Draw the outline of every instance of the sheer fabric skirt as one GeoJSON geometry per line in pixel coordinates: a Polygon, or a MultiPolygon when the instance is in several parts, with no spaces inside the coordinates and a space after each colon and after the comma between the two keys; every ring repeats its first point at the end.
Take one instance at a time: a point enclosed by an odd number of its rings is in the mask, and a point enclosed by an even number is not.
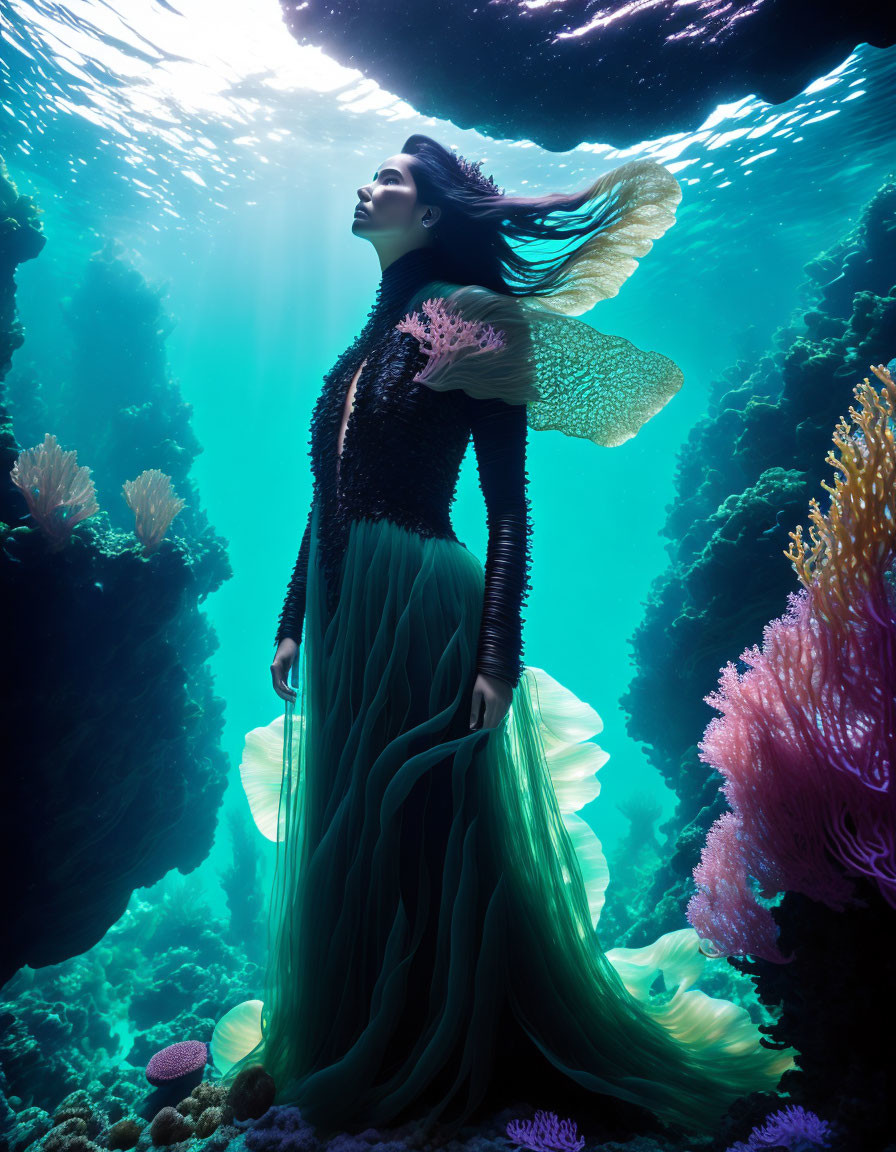
{"type": "MultiPolygon", "coordinates": [[[[685,992],[676,1006],[653,1007],[644,980],[639,998],[599,947],[579,859],[561,813],[544,741],[550,725],[539,704],[540,679],[529,667],[514,692],[510,713],[495,730],[469,730],[469,720],[484,583],[481,562],[458,541],[422,538],[389,520],[360,520],[351,524],[336,611],[329,614],[312,528],[304,638],[297,664],[297,702],[285,708],[276,871],[271,899],[268,967],[258,1043],[224,1075],[229,1082],[247,1064],[262,1063],[277,1083],[277,1104],[297,1103],[306,1121],[339,1131],[419,1119],[453,1129],[488,1107],[517,1099],[547,1109],[611,1105],[604,1093],[694,1130],[710,1130],[734,1097],[773,1087],[789,1062],[759,1047],[756,1035],[688,995],[743,1013],[727,1002],[685,992]]],[[[638,960],[640,950],[616,950],[638,960]]]]}

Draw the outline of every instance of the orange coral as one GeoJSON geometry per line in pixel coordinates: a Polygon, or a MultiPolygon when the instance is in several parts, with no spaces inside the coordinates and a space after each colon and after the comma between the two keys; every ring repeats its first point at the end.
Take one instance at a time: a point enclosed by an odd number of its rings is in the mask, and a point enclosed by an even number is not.
{"type": "Polygon", "coordinates": [[[839,454],[830,451],[825,459],[839,472],[833,487],[821,481],[831,496],[830,512],[822,516],[817,499],[810,500],[811,546],[802,540],[802,526],[797,526],[786,554],[792,562],[801,582],[812,591],[816,610],[828,626],[841,630],[847,626],[857,606],[868,603],[863,593],[880,586],[883,574],[896,552],[896,443],[893,419],[896,408],[896,382],[883,364],[871,367],[884,386],[880,393],[866,379],[853,390],[861,408],[848,407],[857,434],[842,417],[832,437],[839,454]]]}

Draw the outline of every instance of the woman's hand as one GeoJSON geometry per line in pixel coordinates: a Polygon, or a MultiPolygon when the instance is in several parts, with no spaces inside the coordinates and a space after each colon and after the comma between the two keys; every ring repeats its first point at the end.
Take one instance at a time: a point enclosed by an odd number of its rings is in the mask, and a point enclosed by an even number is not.
{"type": "Polygon", "coordinates": [[[482,673],[478,673],[473,687],[470,721],[470,729],[475,731],[479,726],[480,711],[485,708],[481,728],[496,728],[507,714],[512,700],[513,688],[508,682],[500,678],[482,673]]]}
{"type": "Polygon", "coordinates": [[[291,668],[295,660],[299,645],[292,638],[284,637],[279,644],[273,661],[270,667],[274,689],[278,696],[285,701],[295,703],[296,693],[294,689],[290,687],[288,681],[291,668]]]}

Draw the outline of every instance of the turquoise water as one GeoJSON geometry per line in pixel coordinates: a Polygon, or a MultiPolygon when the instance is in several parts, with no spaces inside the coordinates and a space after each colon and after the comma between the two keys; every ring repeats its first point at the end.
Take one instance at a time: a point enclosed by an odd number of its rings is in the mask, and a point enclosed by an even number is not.
{"type": "MultiPolygon", "coordinates": [[[[533,503],[533,593],[527,615],[526,660],[544,668],[596,708],[605,721],[603,795],[589,815],[609,851],[626,826],[613,805],[632,790],[655,790],[669,812],[675,803],[628,736],[616,701],[631,679],[628,645],[651,580],[664,565],[663,508],[672,499],[675,458],[688,430],[703,413],[709,382],[746,350],[763,348],[797,305],[803,263],[837,241],[881,181],[893,152],[893,123],[884,94],[896,79],[896,54],[863,46],[836,71],[787,104],[770,107],[750,98],[722,108],[691,133],[620,152],[598,143],[560,154],[423,121],[406,108],[392,119],[352,97],[371,85],[346,76],[327,101],[288,77],[250,84],[247,98],[228,95],[240,45],[233,42],[227,69],[211,55],[170,70],[166,93],[153,74],[117,92],[82,83],[72,105],[102,104],[104,127],[66,116],[66,137],[86,144],[63,177],[29,126],[53,108],[53,89],[29,90],[8,110],[6,159],[20,190],[38,197],[49,242],[40,259],[19,268],[19,307],[30,341],[20,354],[46,373],[56,371],[66,343],[43,306],[49,292],[62,294],[106,236],[120,240],[149,282],[166,286],[165,307],[177,323],[167,342],[170,368],[193,412],[193,426],[204,450],[192,469],[212,522],[228,540],[235,575],[206,605],[221,646],[213,661],[217,692],[227,700],[226,748],[237,763],[244,733],[279,711],[267,674],[274,626],[310,497],[306,427],[323,375],[360,327],[380,276],[373,248],[350,231],[356,190],[411,131],[423,131],[483,163],[509,193],[532,194],[575,188],[633,155],[652,155],[677,172],[684,194],[674,227],[660,239],[616,298],[601,302],[588,317],[594,326],[670,356],[684,369],[685,385],[673,402],[625,446],[606,450],[553,433],[530,434],[530,493],[533,503]],[[150,102],[147,93],[186,117],[175,129],[148,109],[142,132],[133,132],[133,108],[150,102]],[[210,124],[228,145],[210,146],[210,124]],[[241,145],[228,134],[242,124],[241,145]]],[[[484,513],[469,452],[454,516],[459,537],[484,556],[484,513]]],[[[270,28],[271,41],[287,56],[294,49],[286,29],[270,28]]],[[[61,57],[53,61],[62,81],[75,84],[61,57]]],[[[199,27],[182,36],[199,53],[199,27]]]]}
{"type": "MultiPolygon", "coordinates": [[[[79,6],[67,20],[46,5],[12,5],[6,95],[0,110],[0,151],[20,192],[33,195],[42,210],[46,249],[17,271],[18,307],[27,338],[12,367],[50,381],[67,373],[72,340],[59,304],[81,279],[89,256],[112,239],[150,285],[159,287],[174,325],[165,342],[168,371],[192,410],[192,427],[203,449],[191,470],[211,524],[226,538],[234,575],[202,605],[220,643],[210,662],[215,691],[226,703],[223,748],[232,766],[214,848],[192,878],[217,910],[224,909],[218,878],[233,854],[225,811],[249,819],[237,769],[246,731],[268,723],[282,711],[268,672],[276,621],[312,492],[307,449],[308,421],[323,375],[360,327],[380,277],[376,253],[350,229],[357,190],[411,132],[422,131],[476,160],[510,193],[571,191],[632,156],[653,156],[679,175],[684,193],[675,226],[660,239],[616,298],[600,303],[587,318],[596,327],[672,357],[684,370],[685,387],[663,411],[621,448],[603,449],[553,433],[530,433],[528,466],[534,519],[532,592],[526,612],[525,656],[599,711],[605,725],[597,740],[610,757],[600,771],[601,795],[583,812],[603,843],[611,875],[628,824],[615,805],[635,793],[652,795],[670,815],[676,799],[626,728],[620,700],[633,676],[630,643],[652,582],[668,563],[661,531],[674,491],[676,460],[690,429],[705,414],[712,381],[739,358],[750,368],[805,300],[803,265],[846,234],[893,164],[896,51],[859,47],[839,68],[784,105],[770,107],[750,96],[722,107],[690,131],[620,152],[599,141],[553,155],[525,141],[495,140],[427,118],[370,82],[296,46],[273,9],[244,32],[235,16],[198,3],[171,10],[136,7],[126,20],[101,7],[79,6]]],[[[486,551],[484,508],[470,451],[453,514],[457,534],[482,558],[486,551]]],[[[273,847],[260,846],[270,867],[273,847]]]]}

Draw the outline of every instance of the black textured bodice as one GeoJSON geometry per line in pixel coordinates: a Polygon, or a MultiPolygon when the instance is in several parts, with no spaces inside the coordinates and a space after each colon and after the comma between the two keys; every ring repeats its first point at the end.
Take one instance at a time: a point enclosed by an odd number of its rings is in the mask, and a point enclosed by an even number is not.
{"type": "Polygon", "coordinates": [[[358,382],[337,471],[337,439],[343,416],[347,388],[364,355],[358,357],[334,386],[321,392],[312,421],[311,455],[324,520],[332,530],[321,534],[320,547],[332,594],[336,595],[336,576],[351,519],[387,517],[424,536],[454,537],[449,513],[462,460],[471,434],[465,393],[458,391],[438,393],[412,380],[426,362],[415,339],[392,329],[370,352],[358,382]]]}
{"type": "MultiPolygon", "coordinates": [[[[352,520],[387,518],[422,536],[457,539],[449,517],[461,466],[472,434],[488,516],[489,542],[485,568],[486,584],[477,669],[516,685],[522,672],[522,604],[528,589],[530,522],[525,473],[526,407],[494,399],[474,399],[461,389],[438,392],[412,380],[427,362],[416,339],[394,328],[407,312],[409,299],[428,281],[440,278],[437,256],[431,248],[410,250],[386,268],[363,331],[328,374],[313,411],[309,444],[314,485],[313,504],[319,508],[318,555],[331,612],[338,601],[341,564],[352,520]],[[342,454],[338,457],[338,441],[349,385],[364,359],[345,433],[342,454]]],[[[276,643],[287,635],[300,642],[304,612],[311,511],[280,619],[276,643]]]]}

